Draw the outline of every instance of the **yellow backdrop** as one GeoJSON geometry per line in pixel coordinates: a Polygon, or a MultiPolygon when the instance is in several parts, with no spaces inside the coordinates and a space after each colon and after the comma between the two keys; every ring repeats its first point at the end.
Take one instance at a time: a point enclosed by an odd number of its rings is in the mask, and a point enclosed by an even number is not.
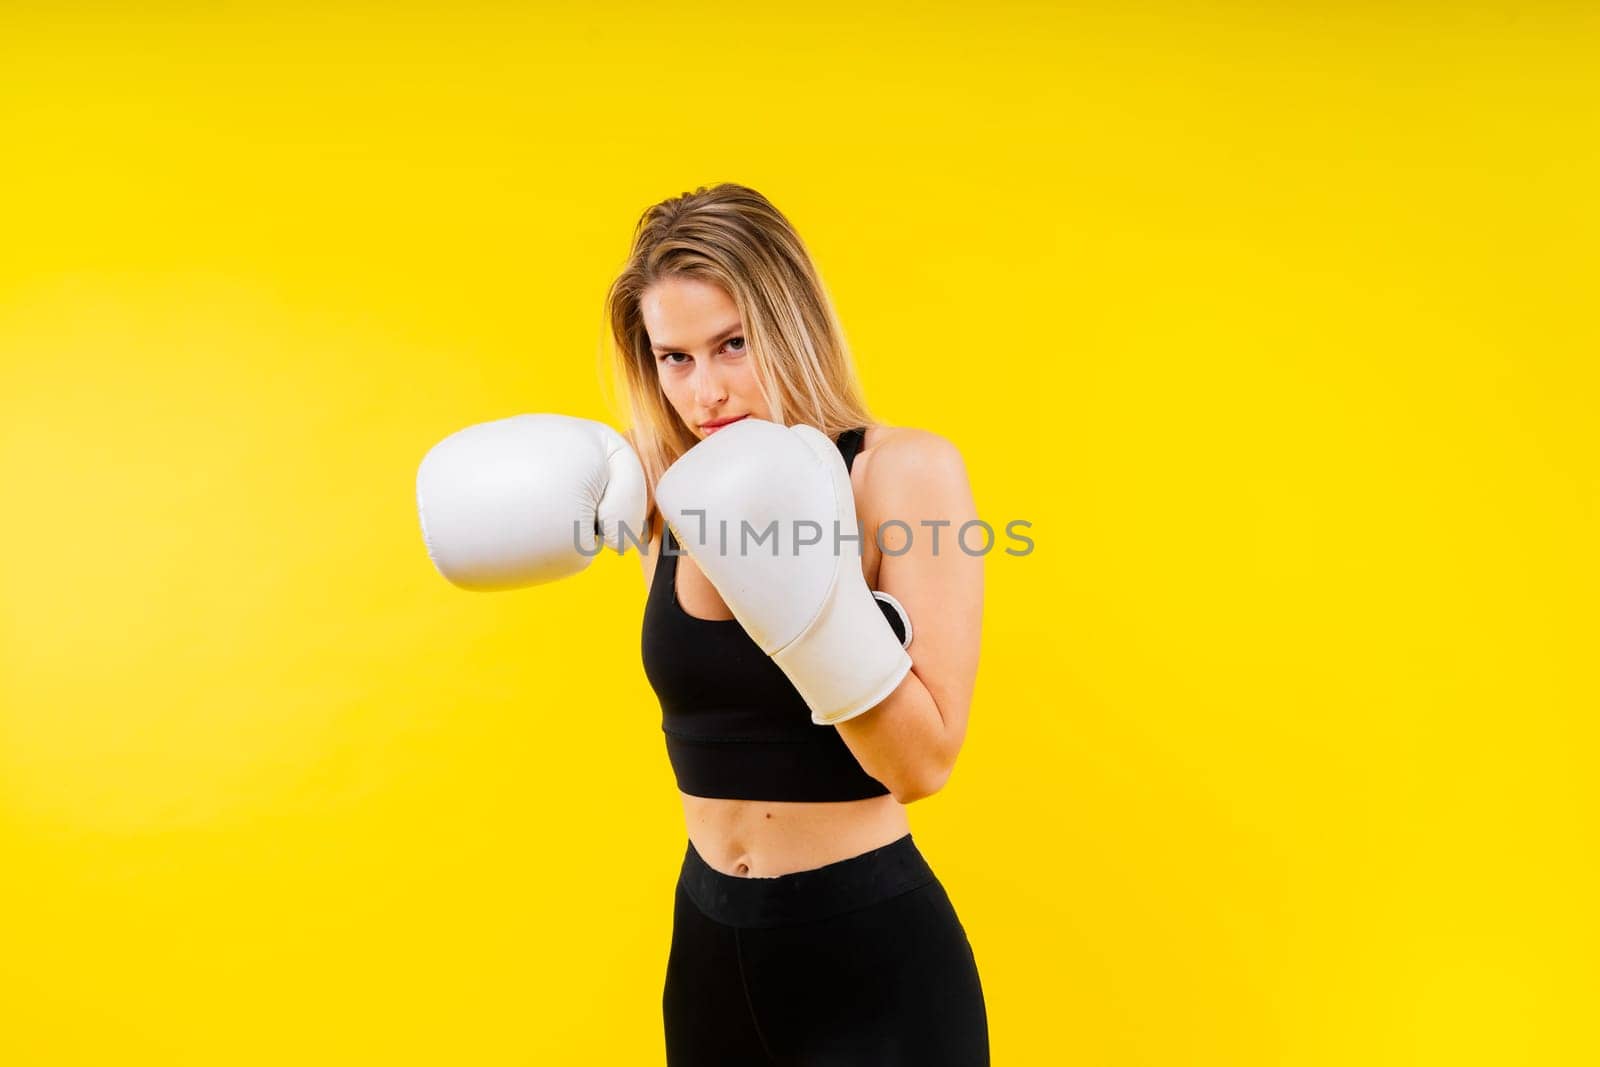
{"type": "Polygon", "coordinates": [[[0,1001],[0,1063],[156,1065],[661,1063],[660,991],[683,828],[637,643],[644,592],[634,560],[604,559],[579,581],[513,594],[463,594],[431,570],[416,526],[412,479],[426,448],[462,425],[534,409],[610,418],[597,369],[602,297],[648,204],[723,179],[760,188],[797,223],[832,289],[880,419],[938,430],[964,449],[984,517],[1034,523],[1031,557],[990,556],[984,653],[968,746],[948,788],[911,809],[914,831],[962,915],[985,981],[997,1065],[1580,1064],[1596,1061],[1596,604],[1600,602],[1595,288],[1600,237],[1600,20],[1581,3],[1289,4],[810,3],[768,14],[749,4],[538,4],[8,5],[0,15],[0,1001]]]}

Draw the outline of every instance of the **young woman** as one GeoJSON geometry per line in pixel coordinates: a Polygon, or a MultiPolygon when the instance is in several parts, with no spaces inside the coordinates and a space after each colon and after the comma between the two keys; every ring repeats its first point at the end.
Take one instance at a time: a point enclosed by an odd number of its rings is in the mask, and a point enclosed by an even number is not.
{"type": "Polygon", "coordinates": [[[727,183],[660,203],[642,216],[627,265],[608,293],[609,321],[634,423],[628,440],[601,423],[558,415],[523,415],[464,429],[434,446],[418,469],[417,492],[424,539],[440,573],[464,589],[503,589],[558,579],[582,570],[604,542],[619,550],[648,531],[642,648],[683,804],[689,842],[679,876],[663,1002],[668,1067],[765,1064],[967,1067],[989,1063],[986,1011],[972,948],[944,890],[911,839],[905,807],[945,784],[963,743],[977,666],[982,608],[982,562],[957,537],[976,512],[960,453],[935,433],[875,424],[862,401],[840,325],[803,244],[783,215],[755,190],[727,183]]]}
{"type": "Polygon", "coordinates": [[[884,698],[834,725],[819,725],[795,685],[755,643],[690,553],[684,556],[653,501],[649,510],[650,550],[641,557],[648,590],[642,641],[646,672],[661,701],[668,751],[679,783],[689,842],[679,881],[663,1002],[670,1064],[987,1064],[986,1013],[973,953],[945,892],[911,841],[905,806],[940,789],[963,743],[978,660],[982,602],[982,558],[959,549],[954,536],[976,513],[960,454],[933,432],[875,425],[863,403],[838,320],[802,242],[783,215],[756,191],[723,184],[656,205],[640,221],[629,262],[609,293],[609,319],[634,421],[632,438],[652,487],[689,450],[745,420],[814,427],[837,443],[863,538],[843,542],[844,564],[859,567],[867,587],[889,594],[909,619],[909,668],[884,698]]]}

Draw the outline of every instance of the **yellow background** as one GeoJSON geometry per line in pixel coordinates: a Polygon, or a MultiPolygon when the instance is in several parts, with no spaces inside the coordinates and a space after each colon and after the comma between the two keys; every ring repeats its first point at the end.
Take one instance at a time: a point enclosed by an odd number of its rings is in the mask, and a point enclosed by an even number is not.
{"type": "Polygon", "coordinates": [[[1596,617],[1600,19],[1582,3],[848,4],[765,12],[750,4],[526,5],[7,5],[0,13],[0,705],[0,1063],[167,1065],[661,1063],[660,994],[683,827],[637,647],[643,591],[634,559],[605,558],[580,580],[516,594],[467,595],[433,573],[413,513],[415,464],[435,441],[466,424],[533,409],[609,417],[597,370],[602,297],[648,204],[721,179],[758,187],[797,223],[832,289],[880,418],[941,431],[964,450],[984,517],[1034,522],[1033,556],[991,555],[982,668],[967,749],[947,790],[912,807],[913,830],[961,912],[985,981],[997,1065],[1582,1064],[1596,1061],[1596,617]]]}

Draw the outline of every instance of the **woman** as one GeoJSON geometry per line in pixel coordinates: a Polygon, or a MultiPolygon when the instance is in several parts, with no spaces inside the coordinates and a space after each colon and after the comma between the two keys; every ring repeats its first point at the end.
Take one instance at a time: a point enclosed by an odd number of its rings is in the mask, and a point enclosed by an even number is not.
{"type": "Polygon", "coordinates": [[[560,415],[523,415],[467,428],[441,441],[423,460],[416,485],[424,538],[438,571],[463,589],[503,589],[563,578],[584,569],[603,541],[619,550],[648,530],[642,653],[656,695],[688,827],[663,998],[667,1057],[670,1067],[759,1064],[967,1067],[989,1063],[985,1006],[971,947],[943,889],[912,842],[904,806],[938,790],[949,776],[964,737],[977,664],[982,606],[982,557],[963,550],[957,534],[976,513],[959,453],[934,433],[874,424],[861,399],[839,324],[804,246],[784,217],[758,192],[726,183],[658,204],[641,218],[628,264],[608,293],[609,320],[634,422],[630,442],[604,424],[560,415]],[[732,552],[706,532],[720,524],[772,533],[772,543],[732,552]]]}
{"type": "Polygon", "coordinates": [[[937,791],[948,778],[964,737],[977,666],[982,604],[982,558],[957,549],[954,533],[976,515],[961,456],[932,432],[875,425],[862,401],[839,323],[804,246],[784,216],[756,191],[728,183],[660,203],[641,218],[629,262],[609,293],[609,320],[634,422],[631,436],[651,486],[688,450],[743,420],[816,427],[838,443],[862,530],[860,567],[867,586],[890,594],[910,619],[910,668],[885,699],[835,725],[817,726],[794,686],[752,640],[691,554],[683,555],[653,502],[643,572],[649,590],[642,643],[647,673],[661,700],[668,747],[680,789],[690,841],[679,880],[663,1003],[669,1064],[987,1064],[987,1015],[970,946],[943,889],[911,842],[905,805],[937,791]]]}

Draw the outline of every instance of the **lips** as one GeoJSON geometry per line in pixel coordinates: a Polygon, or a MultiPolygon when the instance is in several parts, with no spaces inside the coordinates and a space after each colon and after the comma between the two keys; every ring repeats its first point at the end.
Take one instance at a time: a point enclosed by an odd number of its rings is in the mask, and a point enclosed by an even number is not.
{"type": "Polygon", "coordinates": [[[702,424],[701,428],[708,433],[710,433],[749,417],[746,415],[702,424]]]}

